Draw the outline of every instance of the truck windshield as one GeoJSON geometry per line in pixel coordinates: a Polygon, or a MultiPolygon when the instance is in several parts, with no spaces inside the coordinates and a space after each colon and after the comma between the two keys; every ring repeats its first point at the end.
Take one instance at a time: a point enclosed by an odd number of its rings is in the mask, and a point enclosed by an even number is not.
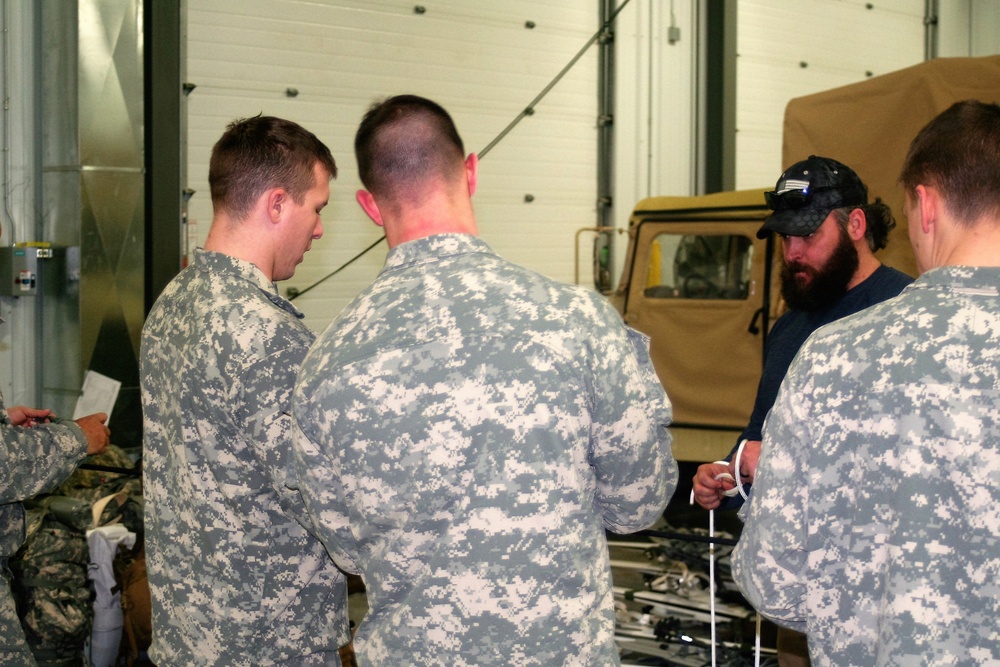
{"type": "Polygon", "coordinates": [[[750,238],[739,235],[687,235],[663,233],[656,236],[650,249],[651,255],[646,278],[645,296],[653,298],[709,299],[742,300],[748,297],[749,291],[753,245],[750,238]]]}

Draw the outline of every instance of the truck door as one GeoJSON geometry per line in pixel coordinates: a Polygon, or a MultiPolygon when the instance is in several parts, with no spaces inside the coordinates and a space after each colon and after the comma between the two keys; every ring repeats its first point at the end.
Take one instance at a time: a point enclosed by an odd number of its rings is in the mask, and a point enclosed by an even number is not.
{"type": "Polygon", "coordinates": [[[651,336],[651,357],[674,408],[675,457],[682,460],[710,460],[726,454],[749,418],[761,370],[764,338],[775,309],[769,298],[777,280],[773,242],[755,238],[766,212],[762,205],[739,215],[714,213],[714,217],[699,219],[688,210],[636,210],[631,227],[630,269],[623,313],[627,324],[651,336]]]}

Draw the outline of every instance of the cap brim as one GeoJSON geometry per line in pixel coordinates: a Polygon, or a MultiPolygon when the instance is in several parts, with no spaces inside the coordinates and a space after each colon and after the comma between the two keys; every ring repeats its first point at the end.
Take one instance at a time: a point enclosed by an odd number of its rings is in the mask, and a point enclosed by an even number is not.
{"type": "Polygon", "coordinates": [[[756,235],[758,239],[765,239],[770,232],[791,236],[807,236],[815,232],[822,224],[833,209],[829,208],[814,209],[810,208],[802,208],[798,209],[787,209],[773,212],[767,219],[762,227],[758,230],[756,235]]]}

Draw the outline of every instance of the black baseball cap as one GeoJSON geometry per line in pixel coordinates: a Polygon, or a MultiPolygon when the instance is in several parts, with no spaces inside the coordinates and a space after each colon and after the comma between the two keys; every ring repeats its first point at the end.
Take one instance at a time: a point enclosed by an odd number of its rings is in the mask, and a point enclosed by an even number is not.
{"type": "Polygon", "coordinates": [[[779,178],[773,191],[764,192],[766,203],[773,212],[757,233],[757,238],[764,239],[771,231],[788,236],[808,236],[818,229],[831,211],[838,208],[864,206],[867,202],[868,194],[866,186],[852,169],[834,159],[818,156],[812,156],[787,168],[779,178]]]}

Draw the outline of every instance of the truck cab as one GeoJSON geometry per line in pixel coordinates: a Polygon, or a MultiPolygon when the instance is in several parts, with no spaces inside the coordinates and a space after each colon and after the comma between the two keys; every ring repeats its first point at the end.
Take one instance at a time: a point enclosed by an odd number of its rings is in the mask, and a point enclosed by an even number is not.
{"type": "MultiPolygon", "coordinates": [[[[749,420],[761,371],[766,335],[783,308],[780,296],[780,239],[758,240],[755,235],[768,214],[762,189],[726,192],[694,197],[651,197],[637,203],[628,222],[629,244],[618,289],[610,296],[629,325],[651,337],[651,359],[674,407],[674,455],[679,461],[706,462],[726,456],[749,420]]],[[[893,210],[897,223],[879,260],[915,277],[918,272],[908,238],[903,193],[897,179],[910,143],[920,128],[953,103],[965,99],[1000,102],[1000,55],[975,58],[937,58],[902,70],[789,101],[783,125],[782,165],[775,165],[775,178],[782,168],[812,155],[829,156],[851,166],[868,186],[870,202],[880,196],[893,210]]]]}
{"type": "Polygon", "coordinates": [[[763,351],[767,333],[778,314],[780,241],[772,235],[762,241],[755,236],[769,212],[764,203],[763,190],[748,190],[693,197],[653,197],[638,202],[629,220],[629,244],[621,281],[612,298],[627,324],[651,337],[651,358],[674,408],[674,453],[677,460],[699,462],[725,457],[749,420],[762,368],[763,351]]]}

